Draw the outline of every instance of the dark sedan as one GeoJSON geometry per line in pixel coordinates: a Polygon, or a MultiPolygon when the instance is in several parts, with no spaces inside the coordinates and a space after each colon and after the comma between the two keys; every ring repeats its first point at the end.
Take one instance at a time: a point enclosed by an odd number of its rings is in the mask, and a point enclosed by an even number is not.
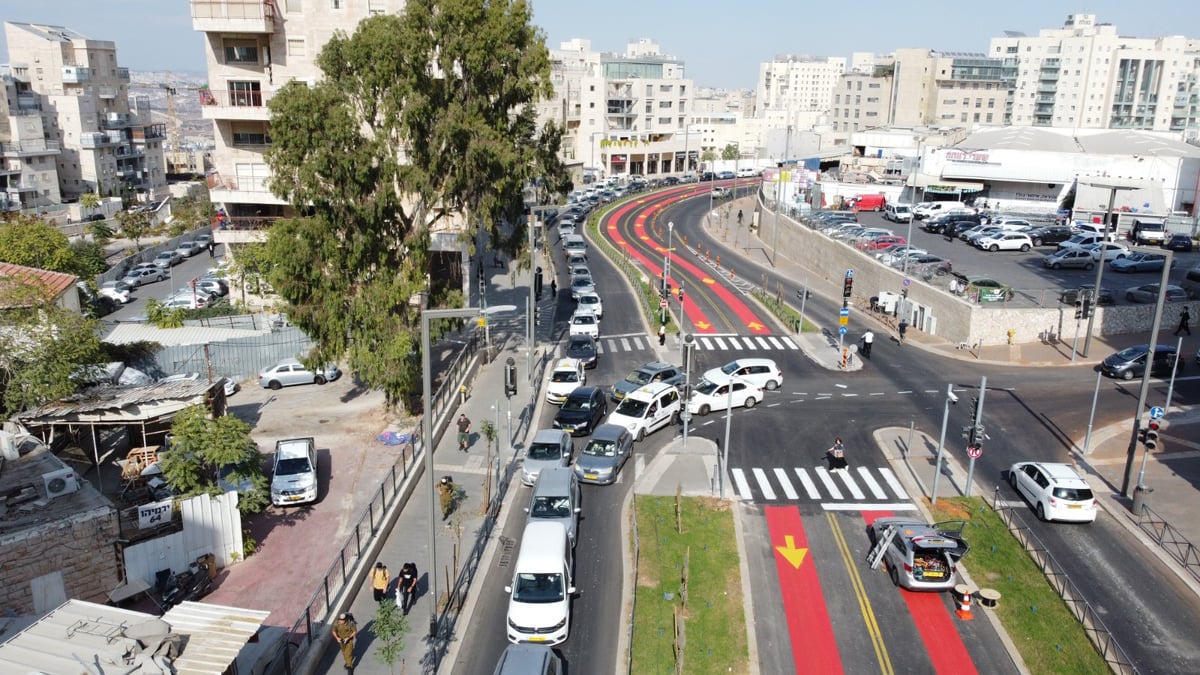
{"type": "Polygon", "coordinates": [[[584,386],[577,388],[569,394],[557,413],[553,421],[554,428],[562,429],[576,436],[587,435],[599,425],[607,412],[607,399],[600,387],[584,386]]]}
{"type": "Polygon", "coordinates": [[[1062,226],[1046,226],[1032,228],[1026,232],[1030,237],[1033,242],[1034,246],[1040,246],[1048,244],[1058,244],[1070,238],[1074,233],[1070,227],[1062,226]]]}
{"type": "MultiPolygon", "coordinates": [[[[1078,288],[1064,290],[1060,296],[1060,302],[1067,304],[1078,304],[1081,295],[1086,295],[1095,299],[1094,288],[1094,284],[1084,284],[1078,288]]],[[[1113,290],[1108,288],[1102,288],[1098,296],[1098,305],[1115,305],[1115,294],[1113,290]]]]}
{"type": "Polygon", "coordinates": [[[1174,234],[1163,243],[1163,248],[1178,252],[1192,252],[1194,247],[1193,239],[1188,234],[1174,234]]]}
{"type": "Polygon", "coordinates": [[[597,351],[594,339],[588,335],[576,335],[571,336],[566,348],[565,357],[570,358],[577,359],[582,362],[587,369],[595,368],[597,364],[597,351]]]}

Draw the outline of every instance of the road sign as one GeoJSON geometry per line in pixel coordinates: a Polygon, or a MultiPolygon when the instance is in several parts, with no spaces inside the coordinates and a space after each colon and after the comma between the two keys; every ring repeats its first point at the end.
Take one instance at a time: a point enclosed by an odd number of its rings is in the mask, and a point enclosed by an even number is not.
{"type": "Polygon", "coordinates": [[[970,458],[975,459],[980,457],[982,453],[982,447],[979,445],[972,445],[967,447],[967,453],[970,458]]]}
{"type": "Polygon", "coordinates": [[[848,330],[846,326],[842,326],[840,327],[839,328],[839,334],[843,336],[847,334],[848,330]]]}
{"type": "Polygon", "coordinates": [[[1164,417],[1165,411],[1163,407],[1155,406],[1150,409],[1150,417],[1153,419],[1160,419],[1164,417]]]}
{"type": "Polygon", "coordinates": [[[904,278],[902,282],[902,285],[906,288],[910,286],[911,280],[908,278],[904,278]]]}
{"type": "Polygon", "coordinates": [[[844,316],[840,317],[839,318],[839,325],[843,327],[847,326],[848,324],[848,317],[844,316]]]}
{"type": "Polygon", "coordinates": [[[848,317],[850,313],[850,312],[848,308],[841,308],[839,311],[839,316],[842,317],[848,317]]]}
{"type": "Polygon", "coordinates": [[[660,309],[667,309],[668,307],[668,301],[664,299],[660,301],[660,309]]]}

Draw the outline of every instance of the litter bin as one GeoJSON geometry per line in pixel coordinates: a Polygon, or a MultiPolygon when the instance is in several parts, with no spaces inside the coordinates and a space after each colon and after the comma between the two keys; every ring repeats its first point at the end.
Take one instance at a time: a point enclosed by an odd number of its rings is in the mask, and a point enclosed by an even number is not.
{"type": "Polygon", "coordinates": [[[1139,485],[1134,487],[1132,506],[1132,513],[1137,516],[1141,516],[1144,507],[1149,505],[1153,489],[1149,487],[1139,485]]]}

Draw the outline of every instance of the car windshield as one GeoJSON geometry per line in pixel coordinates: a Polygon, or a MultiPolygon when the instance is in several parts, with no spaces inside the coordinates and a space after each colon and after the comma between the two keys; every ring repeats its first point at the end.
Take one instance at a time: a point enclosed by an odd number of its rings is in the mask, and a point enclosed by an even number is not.
{"type": "Polygon", "coordinates": [[[643,370],[635,370],[625,377],[625,381],[639,385],[643,385],[651,381],[651,374],[643,370]]]}
{"type": "Polygon", "coordinates": [[[1123,361],[1130,361],[1137,358],[1141,358],[1145,353],[1145,349],[1141,347],[1131,347],[1120,351],[1115,355],[1123,361]]]}
{"type": "Polygon", "coordinates": [[[641,418],[644,414],[649,402],[625,398],[618,406],[615,411],[617,414],[634,418],[641,418]]]}
{"type": "Polygon", "coordinates": [[[593,315],[587,314],[582,315],[575,315],[573,323],[576,325],[586,325],[595,324],[595,319],[593,315]]]}
{"type": "Polygon", "coordinates": [[[570,501],[568,497],[564,496],[555,496],[549,497],[543,496],[535,498],[530,511],[530,516],[536,518],[565,518],[571,515],[570,501]]]}
{"type": "Polygon", "coordinates": [[[576,287],[585,287],[591,285],[591,280],[585,277],[577,277],[573,280],[572,285],[576,287]]]}
{"type": "Polygon", "coordinates": [[[527,452],[526,459],[537,460],[553,460],[561,458],[561,451],[559,445],[550,443],[535,443],[531,444],[527,452]]]}
{"type": "Polygon", "coordinates": [[[579,375],[577,371],[573,370],[567,371],[556,371],[552,374],[551,381],[558,383],[571,383],[579,381],[579,375]]]}
{"type": "Polygon", "coordinates": [[[728,375],[732,375],[738,370],[739,366],[738,362],[735,361],[725,365],[721,369],[722,372],[728,375]]]}
{"type": "Polygon", "coordinates": [[[538,604],[561,602],[564,598],[561,574],[537,574],[523,573],[518,574],[514,585],[512,598],[515,602],[538,604]]]}
{"type": "Polygon", "coordinates": [[[593,353],[595,349],[592,343],[585,341],[573,341],[568,348],[569,352],[581,354],[589,354],[593,353]]]}
{"type": "Polygon", "coordinates": [[[1093,494],[1091,490],[1087,488],[1072,488],[1058,487],[1053,490],[1053,497],[1069,501],[1087,501],[1093,499],[1093,494]]]}
{"type": "Polygon", "coordinates": [[[615,442],[611,441],[606,441],[593,439],[582,449],[582,454],[603,457],[611,457],[615,456],[617,446],[615,442]]]}
{"type": "Polygon", "coordinates": [[[707,380],[702,380],[695,388],[696,392],[701,394],[708,395],[712,394],[716,390],[718,385],[707,380]]]}
{"type": "Polygon", "coordinates": [[[290,475],[311,472],[311,467],[307,458],[303,457],[295,458],[281,459],[276,465],[275,475],[290,475]]]}
{"type": "Polygon", "coordinates": [[[561,410],[566,411],[590,411],[592,408],[592,403],[590,398],[576,398],[572,397],[567,399],[562,405],[561,410]]]}

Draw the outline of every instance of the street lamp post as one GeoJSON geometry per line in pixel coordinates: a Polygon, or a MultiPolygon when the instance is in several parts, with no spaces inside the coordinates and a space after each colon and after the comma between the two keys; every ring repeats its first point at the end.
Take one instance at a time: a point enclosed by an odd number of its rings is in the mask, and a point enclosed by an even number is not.
{"type": "Polygon", "coordinates": [[[783,160],[780,164],[777,182],[775,211],[773,220],[774,226],[773,240],[771,261],[772,265],[777,267],[777,250],[779,230],[779,213],[783,205],[783,197],[782,192],[784,167],[787,162],[790,149],[790,137],[792,130],[790,123],[787,127],[785,142],[785,148],[783,160]]]}
{"type": "Polygon", "coordinates": [[[948,414],[950,405],[957,402],[958,398],[953,392],[953,383],[947,385],[943,419],[936,453],[935,466],[935,472],[931,495],[931,502],[936,505],[937,499],[938,486],[941,473],[941,469],[944,445],[948,419],[948,414]]]}
{"type": "MultiPolygon", "coordinates": [[[[1095,301],[1099,300],[1104,267],[1104,255],[1108,232],[1116,229],[1113,223],[1113,217],[1116,195],[1119,190],[1134,190],[1138,186],[1112,183],[1104,183],[1098,182],[1087,184],[1096,187],[1105,188],[1110,191],[1109,200],[1107,206],[1105,220],[1105,235],[1102,239],[1100,250],[1100,260],[1096,267],[1095,285],[1093,290],[1095,301]]],[[[1094,325],[1095,309],[1095,304],[1089,314],[1084,346],[1082,353],[1084,358],[1088,358],[1094,325]]]]}

